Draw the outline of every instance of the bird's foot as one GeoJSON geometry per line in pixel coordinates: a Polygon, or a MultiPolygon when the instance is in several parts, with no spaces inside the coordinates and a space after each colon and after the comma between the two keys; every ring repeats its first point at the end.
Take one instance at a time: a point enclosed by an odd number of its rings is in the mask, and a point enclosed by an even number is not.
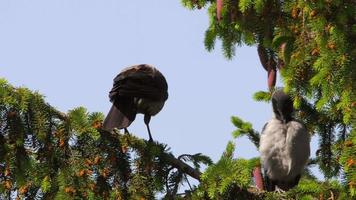
{"type": "Polygon", "coordinates": [[[286,198],[286,194],[287,195],[285,190],[282,189],[277,186],[276,185],[275,192],[278,193],[282,198],[283,200],[284,198],[285,196],[286,198]]]}
{"type": "Polygon", "coordinates": [[[286,192],[286,191],[282,189],[277,186],[276,185],[275,192],[276,192],[280,194],[285,194],[286,192]]]}
{"type": "Polygon", "coordinates": [[[151,136],[148,141],[149,143],[153,143],[153,140],[151,136]]]}

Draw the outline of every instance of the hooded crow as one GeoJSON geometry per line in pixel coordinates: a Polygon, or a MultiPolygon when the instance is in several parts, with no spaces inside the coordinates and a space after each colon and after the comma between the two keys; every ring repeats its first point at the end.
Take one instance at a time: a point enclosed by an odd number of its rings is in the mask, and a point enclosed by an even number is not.
{"type": "Polygon", "coordinates": [[[294,110],[292,99],[280,89],[275,91],[272,96],[272,106],[274,115],[270,121],[264,125],[260,139],[260,144],[259,151],[261,155],[261,163],[264,169],[265,175],[265,186],[268,191],[281,190],[286,191],[297,185],[301,176],[301,174],[307,162],[310,155],[310,136],[305,126],[301,122],[294,119],[292,115],[294,110]]]}

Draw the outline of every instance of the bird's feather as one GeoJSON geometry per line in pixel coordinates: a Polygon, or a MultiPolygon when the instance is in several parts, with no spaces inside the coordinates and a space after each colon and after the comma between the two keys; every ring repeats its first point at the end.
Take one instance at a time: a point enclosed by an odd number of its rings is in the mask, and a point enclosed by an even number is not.
{"type": "MultiPolygon", "coordinates": [[[[115,127],[119,129],[128,127],[135,118],[137,113],[141,113],[148,117],[155,115],[163,108],[164,104],[168,97],[168,86],[164,77],[157,69],[150,65],[142,64],[129,67],[121,71],[114,79],[113,87],[109,93],[109,97],[113,105],[104,121],[103,128],[106,130],[110,131],[115,127]]],[[[146,124],[149,131],[148,123],[149,119],[146,124]]],[[[152,140],[150,132],[150,140],[152,140]]]]}
{"type": "Polygon", "coordinates": [[[309,143],[310,139],[309,135],[303,124],[297,121],[293,120],[285,124],[280,120],[273,118],[265,125],[261,135],[259,149],[261,156],[261,162],[268,178],[272,180],[278,186],[282,189],[286,190],[294,186],[297,178],[299,180],[300,175],[308,160],[310,153],[310,147],[309,143]]]}
{"type": "Polygon", "coordinates": [[[166,100],[168,97],[168,86],[166,81],[163,75],[159,71],[154,68],[147,65],[138,65],[123,70],[122,72],[115,77],[114,82],[114,86],[110,92],[109,96],[112,101],[120,96],[129,96],[134,97],[145,98],[153,100],[166,100]]]}
{"type": "Polygon", "coordinates": [[[103,123],[103,129],[108,131],[110,132],[115,128],[121,129],[123,128],[127,128],[134,120],[136,115],[136,111],[134,106],[130,100],[129,98],[122,98],[122,101],[115,101],[105,119],[103,123]]]}

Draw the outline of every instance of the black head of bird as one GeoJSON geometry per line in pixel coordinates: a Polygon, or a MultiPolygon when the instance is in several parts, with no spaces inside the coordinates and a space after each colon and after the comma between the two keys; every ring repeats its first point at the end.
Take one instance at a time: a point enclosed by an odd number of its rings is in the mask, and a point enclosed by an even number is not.
{"type": "Polygon", "coordinates": [[[272,96],[272,107],[276,118],[282,121],[284,122],[282,123],[287,123],[292,120],[292,115],[294,111],[293,104],[293,102],[290,96],[284,93],[282,89],[279,89],[274,92],[272,96]]]}
{"type": "Polygon", "coordinates": [[[151,117],[159,113],[168,97],[168,86],[165,77],[154,67],[146,64],[142,64],[129,67],[121,71],[114,79],[113,87],[109,94],[110,100],[113,104],[103,123],[103,128],[108,131],[111,131],[115,128],[121,129],[124,128],[127,133],[127,128],[135,119],[137,113],[141,113],[144,114],[144,119],[149,135],[150,141],[152,141],[152,136],[150,131],[149,124],[151,117]]]}

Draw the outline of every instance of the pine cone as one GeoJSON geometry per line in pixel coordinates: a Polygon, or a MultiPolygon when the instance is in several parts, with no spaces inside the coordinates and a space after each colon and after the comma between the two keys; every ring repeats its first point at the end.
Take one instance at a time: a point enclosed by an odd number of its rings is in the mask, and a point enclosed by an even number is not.
{"type": "Polygon", "coordinates": [[[257,50],[258,50],[258,54],[260,59],[260,61],[263,67],[267,72],[268,70],[268,55],[265,49],[262,45],[259,44],[257,50]]]}

